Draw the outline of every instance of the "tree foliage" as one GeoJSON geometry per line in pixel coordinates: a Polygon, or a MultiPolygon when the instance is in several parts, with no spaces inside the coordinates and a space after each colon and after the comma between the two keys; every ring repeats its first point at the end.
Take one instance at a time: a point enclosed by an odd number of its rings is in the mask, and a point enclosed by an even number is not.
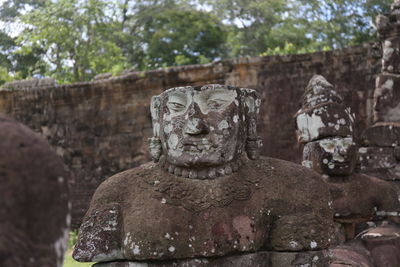
{"type": "Polygon", "coordinates": [[[224,55],[225,51],[224,46],[226,33],[222,24],[217,17],[204,12],[193,10],[168,9],[161,13],[154,15],[152,19],[141,25],[141,29],[135,35],[143,48],[137,50],[142,51],[142,58],[138,58],[138,62],[142,63],[138,68],[154,68],[166,66],[204,63],[209,62],[224,55]]]}
{"type": "Polygon", "coordinates": [[[21,46],[17,52],[22,55],[28,54],[35,48],[46,51],[43,55],[45,60],[49,66],[46,74],[65,82],[88,80],[98,73],[106,72],[118,65],[126,65],[126,61],[121,49],[115,41],[119,38],[120,33],[118,24],[106,10],[110,10],[105,1],[94,0],[90,0],[82,2],[77,0],[60,0],[56,2],[48,1],[44,7],[33,11],[21,17],[22,22],[29,26],[23,31],[18,40],[21,46]]]}
{"type": "Polygon", "coordinates": [[[0,29],[0,83],[18,77],[24,78],[32,76],[52,76],[60,82],[70,82],[90,80],[97,74],[107,72],[117,73],[125,68],[140,70],[178,65],[205,63],[220,59],[245,56],[304,53],[321,50],[337,49],[374,40],[375,36],[373,22],[376,15],[387,11],[393,0],[197,0],[118,0],[114,1],[100,0],[5,0],[0,9],[0,25],[5,26],[0,29]]]}

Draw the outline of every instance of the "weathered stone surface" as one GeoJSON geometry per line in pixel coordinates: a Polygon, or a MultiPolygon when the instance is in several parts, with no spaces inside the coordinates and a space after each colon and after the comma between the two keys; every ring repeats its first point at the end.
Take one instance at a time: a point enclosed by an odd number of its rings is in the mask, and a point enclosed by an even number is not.
{"type": "Polygon", "coordinates": [[[303,160],[302,165],[312,169],[320,174],[331,175],[349,175],[353,173],[356,163],[356,145],[351,137],[346,138],[338,137],[331,137],[329,138],[325,138],[320,140],[307,143],[304,147],[303,154],[303,160]]]}
{"type": "Polygon", "coordinates": [[[338,177],[330,177],[328,181],[333,200],[333,207],[336,220],[345,219],[349,222],[353,220],[358,223],[360,218],[367,220],[372,218],[375,214],[386,213],[396,213],[400,211],[400,202],[397,190],[390,183],[374,177],[356,173],[350,176],[337,178],[338,177]]]}
{"type": "Polygon", "coordinates": [[[159,153],[153,153],[155,163],[149,163],[115,175],[103,182],[96,191],[82,225],[73,256],[77,261],[115,261],[120,259],[134,261],[172,260],[205,257],[210,258],[265,250],[289,252],[294,251],[311,251],[325,249],[332,245],[334,231],[333,214],[330,202],[329,188],[317,174],[296,164],[271,158],[259,159],[259,139],[256,127],[261,99],[255,90],[214,84],[195,87],[191,86],[172,88],[152,98],[151,112],[153,125],[153,134],[150,144],[156,152],[158,139],[159,153]],[[110,208],[119,211],[110,221],[110,208]],[[303,187],[296,186],[301,182],[303,187]]]}
{"type": "Polygon", "coordinates": [[[400,266],[400,227],[398,226],[388,224],[384,224],[378,227],[370,229],[362,234],[361,238],[363,241],[366,247],[370,252],[376,266],[400,266]]]}
{"type": "Polygon", "coordinates": [[[262,101],[259,126],[263,143],[261,154],[301,163],[301,156],[293,131],[293,115],[299,108],[301,96],[309,80],[315,73],[324,74],[327,79],[336,85],[337,92],[343,96],[346,106],[350,106],[358,119],[354,128],[363,131],[372,119],[372,99],[375,75],[380,69],[380,52],[375,45],[366,44],[361,46],[340,50],[301,55],[274,56],[254,58],[243,58],[203,65],[178,67],[144,72],[129,71],[123,75],[105,80],[67,85],[62,85],[40,90],[28,90],[0,91],[0,111],[10,115],[45,136],[75,174],[76,180],[72,185],[73,215],[73,226],[78,227],[88,207],[90,199],[97,186],[106,178],[117,172],[137,166],[151,159],[147,147],[147,139],[152,135],[149,106],[151,96],[161,93],[163,88],[210,83],[217,83],[255,88],[259,91],[262,101]]]}
{"type": "Polygon", "coordinates": [[[103,252],[96,256],[98,257],[93,257],[91,261],[101,261],[105,255],[113,255],[117,259],[124,259],[124,258],[120,250],[115,248],[121,247],[121,228],[122,230],[121,221],[122,219],[120,210],[118,205],[112,203],[110,204],[104,204],[101,210],[96,211],[89,220],[86,220],[81,226],[80,230],[81,239],[90,240],[90,242],[79,244],[74,254],[83,258],[90,257],[90,253],[87,252],[94,248],[103,252]],[[97,226],[94,232],[91,230],[94,225],[97,226]]]}
{"type": "Polygon", "coordinates": [[[47,267],[62,266],[63,259],[69,232],[70,218],[68,200],[69,195],[67,182],[70,176],[64,164],[52,150],[45,140],[23,125],[0,114],[0,201],[1,205],[0,214],[0,266],[5,267],[25,266],[30,267],[42,266],[47,267]]]}
{"type": "Polygon", "coordinates": [[[387,73],[379,75],[376,81],[376,88],[374,92],[374,120],[377,122],[400,122],[400,75],[394,74],[385,74],[387,73]]]}
{"type": "Polygon", "coordinates": [[[343,99],[339,96],[335,90],[333,85],[328,82],[323,76],[319,75],[314,75],[309,82],[305,90],[303,97],[302,108],[307,109],[313,108],[319,106],[320,104],[331,103],[342,103],[343,99]]]}
{"type": "Polygon", "coordinates": [[[24,80],[19,80],[6,83],[0,88],[0,92],[2,90],[23,90],[21,89],[29,90],[36,89],[51,88],[55,87],[57,83],[56,83],[55,79],[51,78],[42,78],[40,79],[36,78],[32,78],[34,79],[24,80]]]}
{"type": "Polygon", "coordinates": [[[353,136],[354,114],[351,113],[350,108],[346,108],[343,103],[341,98],[334,89],[334,88],[323,76],[315,75],[310,81],[303,96],[303,107],[295,114],[296,124],[296,134],[299,143],[305,143],[303,151],[303,166],[310,168],[319,173],[330,176],[335,175],[350,175],[354,170],[356,163],[356,148],[353,136]]]}
{"type": "Polygon", "coordinates": [[[182,260],[154,262],[147,263],[139,262],[122,262],[100,263],[95,264],[94,267],[173,267],[241,267],[248,266],[261,267],[284,266],[290,267],[293,266],[303,266],[324,267],[329,265],[330,255],[321,251],[313,252],[269,252],[265,251],[255,253],[222,257],[212,258],[201,258],[182,260]]]}
{"type": "MultiPolygon", "coordinates": [[[[322,75],[314,75],[311,79],[305,90],[303,97],[302,106],[295,115],[297,139],[299,143],[306,143],[332,137],[352,137],[354,131],[353,127],[354,123],[354,114],[352,114],[350,108],[345,108],[342,99],[335,90],[333,85],[328,82],[322,75]]],[[[303,162],[304,160],[305,154],[303,154],[303,162]]]]}
{"type": "Polygon", "coordinates": [[[352,136],[354,131],[353,126],[354,122],[354,118],[349,108],[344,109],[342,105],[335,103],[327,103],[318,105],[310,109],[303,109],[296,114],[296,119],[298,142],[303,143],[309,142],[328,137],[337,136],[345,137],[352,136]]]}
{"type": "Polygon", "coordinates": [[[381,122],[375,124],[367,129],[365,131],[362,136],[362,140],[363,144],[367,146],[388,147],[394,147],[400,145],[400,123],[396,122],[381,122]]]}
{"type": "Polygon", "coordinates": [[[386,39],[383,43],[383,48],[382,67],[382,71],[388,72],[391,73],[400,73],[400,37],[393,37],[386,39]]]}
{"type": "MultiPolygon", "coordinates": [[[[121,173],[106,180],[97,190],[83,225],[99,210],[103,209],[104,205],[119,203],[123,216],[122,223],[124,235],[120,236],[121,247],[109,248],[113,250],[120,250],[126,259],[135,260],[180,258],[206,256],[220,256],[232,253],[250,252],[266,246],[272,249],[291,251],[306,249],[319,249],[328,247],[332,232],[330,223],[333,213],[329,207],[330,197],[328,189],[319,177],[312,172],[293,163],[271,159],[250,161],[243,165],[236,173],[212,181],[182,178],[167,174],[160,168],[153,164],[149,164],[121,173]],[[280,220],[291,221],[290,227],[276,223],[280,220]],[[308,224],[303,224],[301,218],[308,216],[308,224]],[[274,243],[269,242],[269,237],[273,237],[274,243]],[[279,245],[274,246],[279,239],[279,245]],[[300,182],[303,186],[297,187],[300,182]]],[[[100,237],[95,235],[101,226],[95,224],[89,228],[84,229],[94,235],[81,234],[74,253],[75,260],[88,261],[105,253],[101,250],[90,250],[85,255],[77,252],[100,237]]],[[[104,255],[104,261],[115,260],[114,255],[104,255]]]]}
{"type": "Polygon", "coordinates": [[[356,243],[349,243],[351,244],[341,246],[328,250],[328,252],[331,258],[329,265],[325,266],[334,267],[343,267],[347,266],[356,267],[375,267],[375,266],[369,252],[363,247],[356,243]]]}
{"type": "Polygon", "coordinates": [[[378,32],[378,36],[383,40],[393,37],[400,36],[400,9],[399,2],[396,0],[392,3],[390,12],[388,14],[382,15],[378,15],[377,19],[376,20],[378,32]]]}
{"type": "Polygon", "coordinates": [[[360,147],[359,150],[359,158],[360,168],[361,172],[365,172],[366,173],[384,170],[391,169],[395,167],[397,163],[397,161],[394,155],[394,147],[360,147]]]}

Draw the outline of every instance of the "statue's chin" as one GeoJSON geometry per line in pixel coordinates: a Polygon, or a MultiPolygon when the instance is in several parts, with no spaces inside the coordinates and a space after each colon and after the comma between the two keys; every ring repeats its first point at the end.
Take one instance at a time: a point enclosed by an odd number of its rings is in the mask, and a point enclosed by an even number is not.
{"type": "Polygon", "coordinates": [[[336,166],[332,169],[327,168],[322,171],[322,174],[326,174],[332,176],[345,176],[350,175],[352,174],[354,170],[354,166],[353,166],[349,163],[336,163],[336,166]]]}
{"type": "Polygon", "coordinates": [[[197,168],[206,167],[215,167],[223,165],[229,162],[226,158],[222,157],[221,154],[217,153],[196,153],[190,152],[192,153],[182,153],[181,157],[173,157],[169,156],[167,159],[168,162],[176,166],[185,167],[193,167],[197,168]]]}

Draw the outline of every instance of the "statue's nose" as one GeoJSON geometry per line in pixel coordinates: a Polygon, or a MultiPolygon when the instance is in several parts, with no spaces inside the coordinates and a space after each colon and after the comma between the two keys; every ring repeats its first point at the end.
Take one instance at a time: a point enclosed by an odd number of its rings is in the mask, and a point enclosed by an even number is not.
{"type": "Polygon", "coordinates": [[[196,135],[205,134],[209,133],[209,128],[206,123],[202,116],[203,115],[197,103],[194,103],[190,108],[188,114],[188,120],[185,125],[184,130],[185,134],[192,135],[196,135]]]}
{"type": "Polygon", "coordinates": [[[347,152],[347,148],[343,147],[339,147],[337,150],[338,154],[342,156],[345,156],[346,155],[348,151],[347,152]]]}
{"type": "Polygon", "coordinates": [[[190,118],[185,125],[184,132],[189,135],[194,135],[207,134],[209,131],[209,129],[203,119],[197,118],[190,118]]]}

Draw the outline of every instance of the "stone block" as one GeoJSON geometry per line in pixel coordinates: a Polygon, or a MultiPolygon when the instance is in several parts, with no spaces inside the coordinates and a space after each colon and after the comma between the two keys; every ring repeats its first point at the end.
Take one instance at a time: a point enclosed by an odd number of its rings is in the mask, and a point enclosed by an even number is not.
{"type": "Polygon", "coordinates": [[[379,212],[384,213],[397,213],[400,209],[398,198],[398,192],[393,186],[391,182],[386,181],[358,173],[357,173],[340,180],[335,177],[331,177],[328,180],[333,201],[333,207],[335,214],[335,220],[341,223],[352,224],[356,224],[370,220],[373,216],[379,212]]]}
{"type": "Polygon", "coordinates": [[[382,58],[382,71],[384,71],[392,73],[400,73],[400,37],[394,37],[387,39],[382,42],[383,53],[382,58]]]}
{"type": "Polygon", "coordinates": [[[373,259],[377,266],[400,266],[400,227],[395,225],[383,224],[381,226],[367,230],[364,234],[361,235],[361,238],[366,247],[370,252],[373,259]]]}
{"type": "Polygon", "coordinates": [[[328,266],[331,254],[326,251],[304,252],[274,252],[264,251],[262,252],[231,256],[211,258],[198,258],[169,261],[135,262],[128,261],[118,262],[110,262],[98,263],[92,266],[95,267],[189,267],[232,267],[255,266],[261,267],[296,266],[308,266],[319,267],[328,266]]]}
{"type": "Polygon", "coordinates": [[[374,92],[374,120],[377,122],[400,122],[400,75],[390,74],[380,74],[376,80],[376,88],[374,92]]]}
{"type": "Polygon", "coordinates": [[[359,147],[359,160],[361,172],[366,173],[375,172],[377,171],[390,169],[396,166],[397,162],[394,156],[394,147],[359,147]]]}
{"type": "Polygon", "coordinates": [[[377,123],[364,131],[362,139],[363,144],[367,146],[386,147],[395,147],[400,145],[400,123],[377,123]]]}
{"type": "Polygon", "coordinates": [[[329,254],[331,255],[331,260],[329,265],[326,266],[333,267],[342,267],[346,266],[363,267],[374,267],[372,260],[367,250],[362,246],[358,244],[352,244],[339,246],[335,248],[329,250],[329,254]]]}
{"type": "Polygon", "coordinates": [[[388,180],[400,180],[400,164],[397,164],[395,167],[387,170],[387,176],[388,180]]]}
{"type": "Polygon", "coordinates": [[[397,36],[400,36],[400,14],[394,13],[390,14],[384,15],[379,15],[376,20],[378,32],[378,35],[380,39],[385,39],[397,36]]]}

